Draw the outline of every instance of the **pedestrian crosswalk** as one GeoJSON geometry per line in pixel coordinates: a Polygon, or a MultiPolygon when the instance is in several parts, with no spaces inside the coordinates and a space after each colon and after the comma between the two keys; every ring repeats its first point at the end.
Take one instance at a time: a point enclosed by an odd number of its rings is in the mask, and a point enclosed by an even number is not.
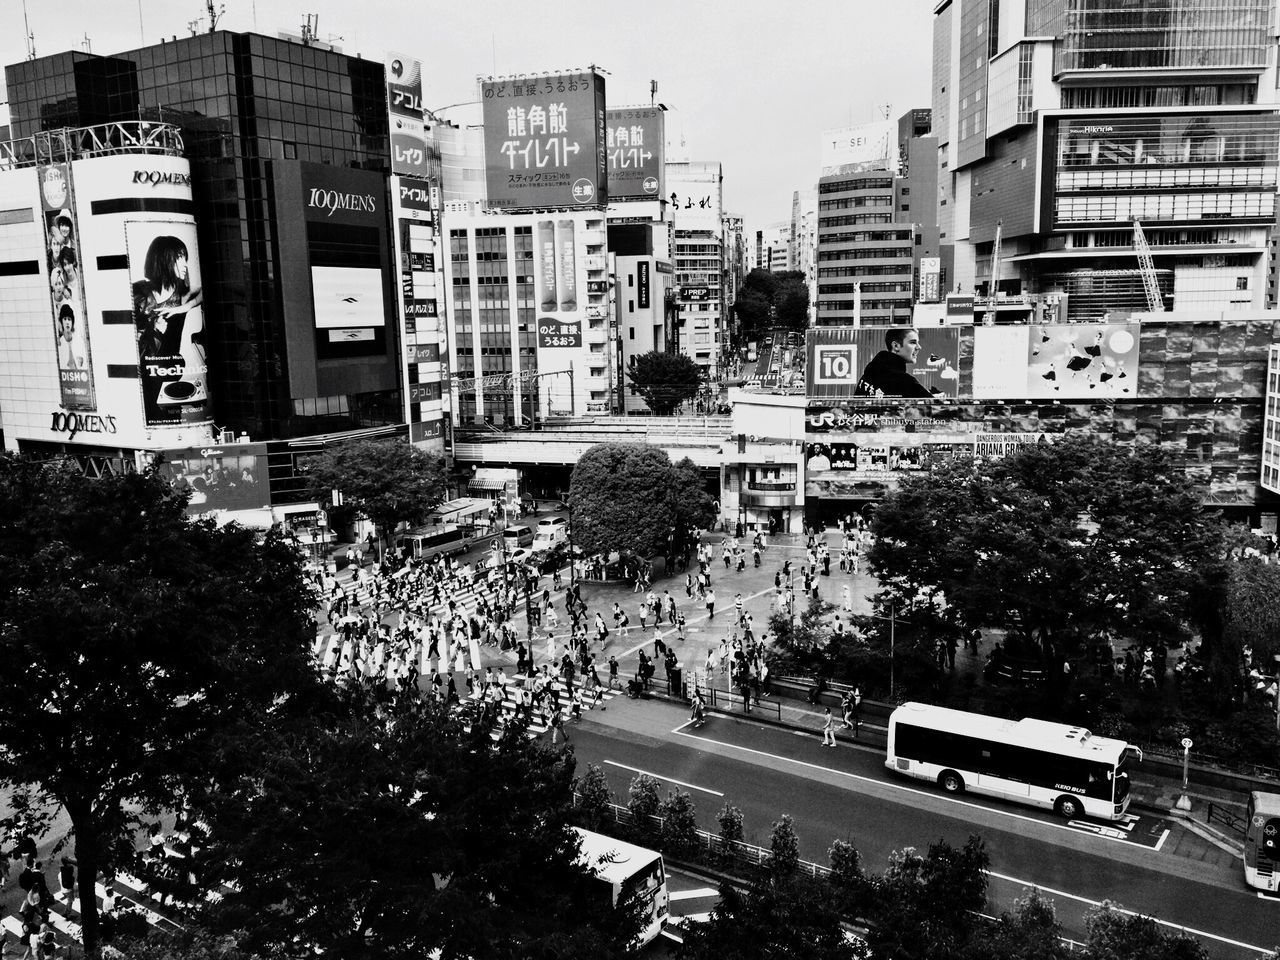
{"type": "MultiPolygon", "coordinates": [[[[532,739],[547,733],[555,696],[549,691],[552,687],[559,695],[559,703],[567,712],[572,696],[563,678],[554,677],[548,685],[548,691],[544,700],[544,709],[536,706],[530,708],[526,735],[532,739]]],[[[503,697],[498,703],[498,721],[490,737],[496,742],[501,736],[506,726],[516,716],[518,683],[511,681],[503,690],[503,697]]],[[[588,695],[584,683],[578,680],[573,687],[582,694],[582,713],[585,717],[593,709],[606,709],[608,702],[618,697],[623,691],[602,686],[588,695]]],[[[463,711],[477,711],[483,702],[483,693],[478,688],[471,696],[464,698],[458,709],[463,711]]],[[[470,731],[470,723],[465,728],[470,731]]]]}

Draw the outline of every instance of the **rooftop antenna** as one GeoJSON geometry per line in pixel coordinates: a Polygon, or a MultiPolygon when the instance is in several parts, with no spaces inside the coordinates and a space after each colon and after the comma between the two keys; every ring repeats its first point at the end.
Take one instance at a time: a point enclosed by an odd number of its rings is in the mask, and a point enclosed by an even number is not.
{"type": "Polygon", "coordinates": [[[83,36],[82,45],[86,52],[92,53],[91,44],[91,39],[86,32],[83,36]]]}
{"type": "Polygon", "coordinates": [[[651,108],[655,105],[658,86],[656,79],[651,79],[650,83],[651,103],[651,108]]]}
{"type": "Polygon", "coordinates": [[[34,34],[30,31],[27,10],[26,0],[23,0],[23,8],[25,39],[27,46],[27,59],[32,60],[36,59],[36,49],[34,39],[34,34]]]}
{"type": "Polygon", "coordinates": [[[318,18],[318,14],[307,14],[304,22],[300,28],[302,44],[308,46],[317,39],[318,18]]]}
{"type": "Polygon", "coordinates": [[[892,103],[886,103],[881,106],[882,119],[886,120],[890,119],[893,107],[892,103]]]}
{"type": "MultiPolygon", "coordinates": [[[[216,10],[214,0],[206,0],[207,18],[209,22],[208,32],[211,33],[215,32],[218,22],[225,13],[225,4],[219,4],[216,10]]],[[[255,15],[256,13],[256,4],[255,6],[255,15]]]]}
{"type": "Polygon", "coordinates": [[[204,18],[197,18],[188,21],[187,25],[191,36],[193,37],[197,35],[197,28],[204,18]]]}

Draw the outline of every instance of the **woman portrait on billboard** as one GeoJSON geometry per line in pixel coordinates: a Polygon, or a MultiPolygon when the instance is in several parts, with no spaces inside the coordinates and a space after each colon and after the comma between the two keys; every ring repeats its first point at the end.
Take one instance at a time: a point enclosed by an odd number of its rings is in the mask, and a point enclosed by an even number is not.
{"type": "Polygon", "coordinates": [[[159,235],[150,241],[144,261],[144,279],[135,282],[132,287],[135,322],[140,360],[155,359],[170,368],[180,361],[184,369],[182,377],[163,382],[158,378],[144,378],[144,396],[149,422],[153,418],[161,392],[171,401],[180,402],[184,399],[203,399],[205,394],[202,380],[205,367],[203,352],[203,324],[196,325],[184,335],[188,314],[203,303],[202,290],[190,286],[189,255],[185,242],[173,235],[159,235]]]}

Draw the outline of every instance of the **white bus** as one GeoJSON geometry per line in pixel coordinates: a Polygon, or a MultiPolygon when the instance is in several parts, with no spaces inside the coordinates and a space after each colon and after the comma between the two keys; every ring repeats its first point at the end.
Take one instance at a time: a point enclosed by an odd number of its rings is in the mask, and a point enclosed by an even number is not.
{"type": "Polygon", "coordinates": [[[1143,758],[1139,749],[1121,740],[1093,736],[1087,729],[1035,719],[1012,721],[920,703],[905,703],[894,711],[889,720],[886,767],[894,772],[938,783],[948,793],[971,791],[1053,810],[1069,820],[1083,815],[1114,820],[1123,817],[1130,802],[1130,766],[1143,758]]]}
{"type": "Polygon", "coordinates": [[[587,866],[602,884],[602,892],[609,905],[615,908],[629,896],[636,895],[642,905],[644,921],[636,946],[642,946],[652,941],[660,934],[668,916],[669,904],[664,861],[660,853],[584,829],[574,827],[581,842],[579,861],[587,866]]]}

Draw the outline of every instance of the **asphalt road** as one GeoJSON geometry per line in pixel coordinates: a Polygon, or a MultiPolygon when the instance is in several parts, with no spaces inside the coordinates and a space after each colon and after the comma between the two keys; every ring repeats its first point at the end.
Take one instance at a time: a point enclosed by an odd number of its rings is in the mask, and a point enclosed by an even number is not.
{"type": "Polygon", "coordinates": [[[714,715],[700,730],[683,729],[688,711],[666,703],[622,700],[612,702],[610,713],[593,715],[570,732],[579,761],[602,764],[618,802],[624,802],[630,781],[640,770],[663,778],[663,787],[688,790],[695,803],[700,827],[716,832],[715,814],[727,800],[743,810],[748,840],[767,847],[772,824],[782,812],[793,816],[804,858],[825,864],[830,841],[839,837],[855,844],[869,870],[882,870],[891,851],[911,845],[921,849],[939,838],[959,846],[973,833],[984,838],[991,858],[990,913],[1009,909],[1029,886],[1038,886],[1054,900],[1066,936],[1083,941],[1085,914],[1104,899],[1197,934],[1214,958],[1256,958],[1280,943],[1280,902],[1261,899],[1244,887],[1241,869],[1172,854],[1184,827],[1149,813],[1135,819],[1129,832],[1112,830],[1102,823],[1065,824],[1049,813],[975,797],[949,798],[924,783],[889,776],[879,752],[850,747],[824,749],[816,737],[714,715]]]}

